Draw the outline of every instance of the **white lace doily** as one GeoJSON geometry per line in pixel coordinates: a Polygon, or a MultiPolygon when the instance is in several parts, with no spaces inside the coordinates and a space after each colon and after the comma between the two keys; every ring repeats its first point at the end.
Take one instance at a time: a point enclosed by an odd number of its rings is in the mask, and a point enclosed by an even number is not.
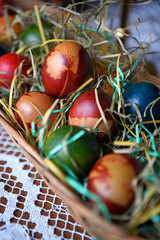
{"type": "Polygon", "coordinates": [[[86,232],[81,225],[78,224],[72,217],[66,208],[61,198],[50,190],[38,174],[35,168],[22,154],[14,145],[7,132],[0,126],[0,240],[35,240],[39,239],[48,240],[66,239],[85,240],[92,239],[86,232]]]}

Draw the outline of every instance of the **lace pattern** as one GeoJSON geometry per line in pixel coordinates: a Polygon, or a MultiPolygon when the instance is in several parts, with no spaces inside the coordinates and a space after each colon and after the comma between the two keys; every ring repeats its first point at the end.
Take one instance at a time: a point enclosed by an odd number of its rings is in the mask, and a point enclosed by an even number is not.
{"type": "Polygon", "coordinates": [[[34,240],[41,239],[47,240],[66,239],[87,240],[92,239],[87,233],[83,227],[74,220],[65,206],[61,198],[48,187],[38,173],[36,169],[23,155],[14,145],[7,132],[0,125],[0,240],[8,240],[12,239],[21,240],[21,239],[26,240],[30,239],[34,240]]]}

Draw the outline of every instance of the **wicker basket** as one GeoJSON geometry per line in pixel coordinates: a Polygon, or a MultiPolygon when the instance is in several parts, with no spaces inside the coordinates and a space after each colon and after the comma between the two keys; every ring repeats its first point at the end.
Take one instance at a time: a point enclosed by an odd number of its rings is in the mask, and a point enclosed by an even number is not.
{"type": "MultiPolygon", "coordinates": [[[[47,167],[43,159],[37,151],[31,147],[29,143],[23,138],[19,134],[8,120],[4,113],[0,110],[0,123],[8,133],[15,144],[29,161],[35,166],[41,176],[49,187],[56,193],[61,197],[71,214],[88,232],[91,236],[95,236],[102,240],[146,240],[143,238],[130,236],[119,226],[115,224],[111,224],[105,220],[101,216],[96,214],[93,210],[84,204],[84,203],[73,190],[69,188],[58,179],[47,167]]],[[[147,73],[143,75],[142,81],[148,81],[152,82],[160,88],[160,80],[156,77],[149,75],[147,73]]]]}

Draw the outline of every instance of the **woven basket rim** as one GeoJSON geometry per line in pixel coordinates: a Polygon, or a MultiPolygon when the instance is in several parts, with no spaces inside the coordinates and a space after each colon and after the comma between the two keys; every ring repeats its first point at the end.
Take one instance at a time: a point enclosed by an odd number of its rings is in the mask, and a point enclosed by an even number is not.
{"type": "Polygon", "coordinates": [[[65,204],[68,209],[75,220],[84,227],[91,236],[95,236],[95,228],[93,232],[93,225],[100,226],[100,230],[110,236],[110,238],[103,236],[103,239],[107,239],[116,240],[147,240],[144,238],[131,236],[120,226],[116,225],[115,223],[111,223],[107,222],[104,218],[96,213],[88,206],[83,202],[73,190],[68,188],[64,183],[62,183],[46,165],[39,153],[18,133],[1,109],[0,112],[0,123],[2,126],[8,133],[14,143],[19,149],[22,153],[36,168],[38,172],[47,185],[57,194],[61,197],[65,204]],[[91,228],[86,222],[79,218],[76,212],[77,206],[84,215],[85,213],[87,220],[92,222],[91,228]],[[93,219],[97,219],[93,222],[93,219]]]}

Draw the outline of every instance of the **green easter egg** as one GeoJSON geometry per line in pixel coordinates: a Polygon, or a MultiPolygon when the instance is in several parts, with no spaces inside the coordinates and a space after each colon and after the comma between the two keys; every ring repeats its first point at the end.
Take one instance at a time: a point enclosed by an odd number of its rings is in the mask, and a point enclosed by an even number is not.
{"type": "MultiPolygon", "coordinates": [[[[38,25],[34,24],[31,25],[24,30],[20,35],[20,39],[22,40],[24,45],[30,43],[28,46],[28,48],[34,47],[35,46],[39,44],[42,44],[42,40],[38,25]]],[[[50,38],[50,35],[48,31],[47,32],[48,25],[44,24],[43,23],[43,28],[46,40],[50,38]]],[[[40,53],[40,48],[38,47],[33,50],[33,53],[38,54],[40,53]]]]}
{"type": "Polygon", "coordinates": [[[94,164],[98,159],[100,155],[100,147],[95,137],[88,131],[78,126],[72,126],[66,125],[60,127],[51,134],[46,140],[44,146],[44,152],[46,157],[51,159],[55,165],[57,165],[65,174],[69,173],[67,169],[69,168],[71,171],[73,173],[81,179],[87,176],[89,172],[94,164]]]}

